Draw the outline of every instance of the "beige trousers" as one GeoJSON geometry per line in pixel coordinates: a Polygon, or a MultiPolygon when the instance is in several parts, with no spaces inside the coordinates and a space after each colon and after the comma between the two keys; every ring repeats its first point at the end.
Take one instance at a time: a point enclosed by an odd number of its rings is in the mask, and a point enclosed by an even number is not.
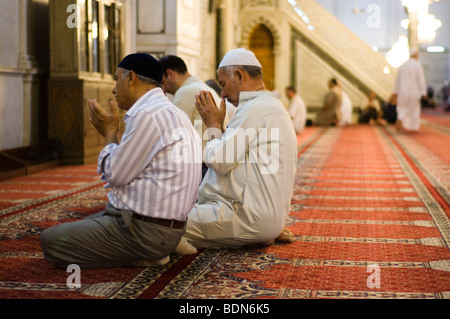
{"type": "Polygon", "coordinates": [[[105,211],[82,220],[58,225],[44,231],[41,235],[41,245],[45,258],[59,267],[66,267],[71,264],[76,264],[82,268],[101,268],[134,266],[140,261],[159,260],[166,257],[174,251],[186,229],[174,229],[133,218],[133,212],[125,210],[117,210],[109,204],[105,211]]]}

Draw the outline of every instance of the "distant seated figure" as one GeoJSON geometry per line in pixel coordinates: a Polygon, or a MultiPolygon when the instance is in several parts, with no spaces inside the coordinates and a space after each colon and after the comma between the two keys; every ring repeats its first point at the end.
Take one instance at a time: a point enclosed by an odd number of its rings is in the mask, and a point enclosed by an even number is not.
{"type": "Polygon", "coordinates": [[[432,87],[430,86],[428,86],[427,91],[427,98],[422,98],[421,100],[421,104],[422,108],[436,108],[437,104],[436,100],[434,98],[434,91],[432,87]]]}
{"type": "Polygon", "coordinates": [[[368,98],[364,104],[364,107],[362,112],[359,117],[358,122],[362,124],[368,124],[366,123],[374,124],[378,123],[380,124],[384,124],[384,120],[381,119],[381,109],[380,104],[374,92],[371,92],[368,97],[368,98]]]}
{"type": "Polygon", "coordinates": [[[440,95],[442,100],[441,101],[439,104],[444,106],[444,110],[446,107],[450,102],[450,85],[447,80],[444,80],[443,85],[441,89],[440,95]]]}
{"type": "Polygon", "coordinates": [[[288,111],[292,121],[296,134],[301,134],[305,128],[306,122],[306,114],[307,116],[306,106],[302,98],[297,94],[295,89],[292,85],[286,88],[285,93],[287,97],[290,101],[290,105],[288,111]]]}
{"type": "Polygon", "coordinates": [[[325,98],[324,104],[322,108],[318,113],[314,122],[315,125],[320,126],[326,126],[337,125],[339,122],[341,117],[340,110],[342,103],[342,92],[340,88],[336,79],[333,78],[328,81],[328,86],[330,90],[325,98]]]}
{"type": "Polygon", "coordinates": [[[395,94],[392,94],[390,98],[383,106],[383,118],[387,123],[391,124],[395,124],[397,120],[397,114],[396,105],[397,103],[395,94]]]}
{"type": "Polygon", "coordinates": [[[377,119],[379,115],[380,111],[380,104],[374,92],[371,92],[364,103],[363,104],[363,108],[361,113],[358,119],[358,122],[363,124],[374,123],[377,119]]]}

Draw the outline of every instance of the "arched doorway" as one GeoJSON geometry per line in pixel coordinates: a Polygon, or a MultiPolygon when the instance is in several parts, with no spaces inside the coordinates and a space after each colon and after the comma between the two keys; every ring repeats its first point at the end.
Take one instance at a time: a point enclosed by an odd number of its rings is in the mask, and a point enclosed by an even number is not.
{"type": "Polygon", "coordinates": [[[275,65],[274,61],[275,57],[274,52],[274,38],[271,31],[266,25],[262,24],[258,24],[252,31],[249,38],[249,49],[254,52],[256,56],[260,62],[263,68],[264,82],[267,89],[271,91],[275,89],[275,65]]]}

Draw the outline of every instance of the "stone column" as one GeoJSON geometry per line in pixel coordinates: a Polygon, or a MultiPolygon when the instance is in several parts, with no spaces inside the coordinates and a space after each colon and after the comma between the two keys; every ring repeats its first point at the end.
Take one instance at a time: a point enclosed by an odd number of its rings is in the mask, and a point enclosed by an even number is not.
{"type": "Polygon", "coordinates": [[[24,70],[36,68],[37,66],[33,53],[34,49],[34,44],[33,42],[34,38],[32,34],[33,21],[34,19],[32,14],[30,14],[33,5],[32,0],[19,0],[19,53],[18,68],[24,70]]]}
{"type": "Polygon", "coordinates": [[[38,102],[39,87],[37,63],[34,56],[34,40],[33,27],[34,17],[32,13],[33,0],[19,0],[19,49],[18,68],[24,72],[23,79],[23,146],[29,146],[34,143],[38,142],[38,112],[39,100],[38,102]]]}
{"type": "Polygon", "coordinates": [[[413,12],[409,13],[409,40],[408,38],[410,49],[416,49],[418,52],[419,48],[418,29],[419,22],[418,13],[416,12],[413,12]]]}

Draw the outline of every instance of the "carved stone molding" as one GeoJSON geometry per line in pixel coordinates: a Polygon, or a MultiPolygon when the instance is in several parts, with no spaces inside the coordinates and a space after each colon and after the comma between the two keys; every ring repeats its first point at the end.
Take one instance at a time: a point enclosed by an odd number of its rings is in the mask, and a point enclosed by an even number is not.
{"type": "Polygon", "coordinates": [[[265,16],[260,16],[250,21],[244,26],[241,37],[241,46],[246,48],[251,33],[257,25],[262,24],[268,27],[272,34],[274,39],[274,51],[277,52],[280,46],[281,40],[277,25],[276,23],[269,18],[265,16]]]}
{"type": "Polygon", "coordinates": [[[241,8],[250,7],[252,8],[257,7],[273,7],[279,2],[276,0],[242,0],[241,3],[241,8]]]}

